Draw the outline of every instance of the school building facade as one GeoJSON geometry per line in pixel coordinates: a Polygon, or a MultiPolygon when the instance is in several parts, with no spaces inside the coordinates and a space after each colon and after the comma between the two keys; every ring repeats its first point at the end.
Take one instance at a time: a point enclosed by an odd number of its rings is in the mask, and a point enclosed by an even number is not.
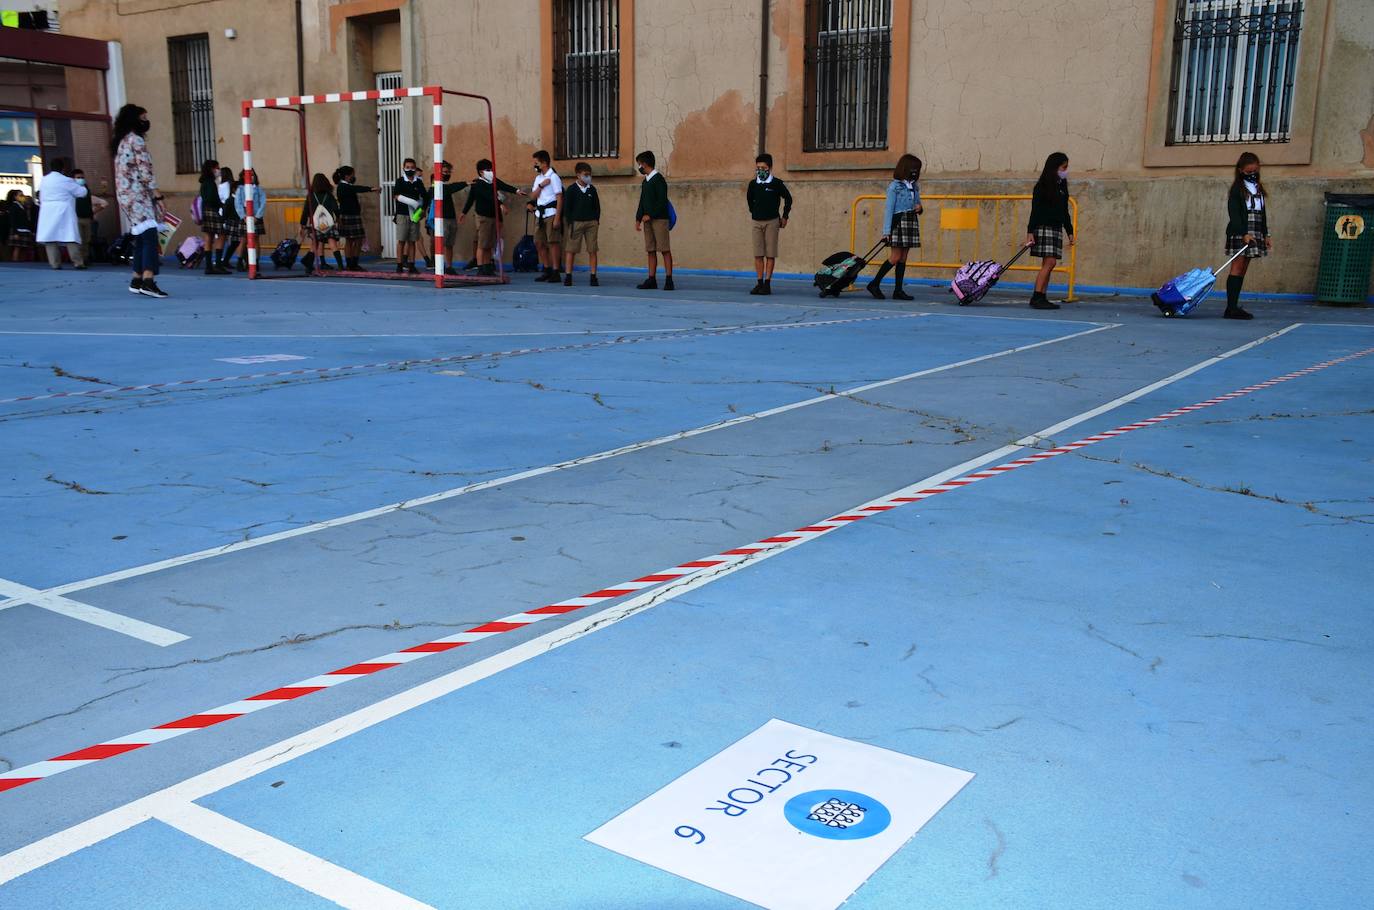
{"type": "MultiPolygon", "coordinates": [[[[1086,286],[1149,287],[1192,265],[1221,260],[1231,168],[1242,150],[1262,157],[1276,249],[1246,288],[1302,294],[1313,290],[1326,192],[1374,192],[1374,3],[1336,0],[1031,0],[1012,5],[986,0],[513,0],[456,3],[450,0],[74,0],[60,3],[63,32],[119,44],[125,97],[148,108],[154,125],[149,139],[161,183],[190,202],[201,157],[239,166],[241,99],[430,84],[489,96],[494,107],[497,176],[527,184],[532,151],[547,147],[566,176],[577,159],[591,162],[603,198],[602,263],[641,266],[641,241],[632,224],[638,185],[632,158],[642,148],[655,150],[680,218],[672,241],[678,267],[750,271],[752,264],[744,189],[762,145],[798,200],[782,244],[778,272],[810,272],[829,253],[848,248],[856,196],[882,193],[896,159],[907,150],[924,159],[924,196],[1026,194],[1047,154],[1064,150],[1079,211],[1078,282],[1086,286]]],[[[432,155],[427,101],[311,106],[306,115],[309,167],[328,174],[341,162],[355,165],[362,183],[381,184],[409,154],[427,169],[432,155]]],[[[949,260],[1009,252],[1024,233],[1025,202],[930,201],[926,204],[924,259],[949,260]],[[979,216],[943,219],[940,208],[978,206],[979,216]]],[[[297,115],[263,110],[253,116],[255,161],[270,195],[298,194],[304,178],[297,115]]],[[[454,98],[445,105],[445,156],[464,180],[489,147],[483,106],[454,98]]],[[[858,245],[869,237],[880,203],[858,202],[858,245]]],[[[518,202],[506,225],[507,251],[524,230],[518,202]]],[[[373,202],[368,226],[374,251],[387,243],[373,202]]],[[[471,224],[459,231],[458,258],[466,260],[471,224]]]]}

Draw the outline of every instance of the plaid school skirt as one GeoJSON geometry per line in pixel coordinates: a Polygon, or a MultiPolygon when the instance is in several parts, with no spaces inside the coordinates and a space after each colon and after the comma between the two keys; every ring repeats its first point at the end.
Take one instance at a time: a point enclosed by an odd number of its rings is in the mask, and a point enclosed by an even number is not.
{"type": "Polygon", "coordinates": [[[1244,235],[1236,235],[1228,234],[1226,240],[1226,255],[1231,256],[1246,249],[1244,258],[1253,259],[1267,257],[1266,236],[1263,232],[1264,222],[1264,213],[1260,211],[1247,211],[1247,230],[1253,237],[1254,242],[1247,251],[1244,235]]]}
{"type": "Polygon", "coordinates": [[[219,219],[220,225],[218,233],[230,242],[241,242],[246,234],[246,225],[244,221],[236,217],[224,217],[219,219]]]}
{"type": "Polygon", "coordinates": [[[365,237],[365,229],[362,215],[342,214],[337,219],[336,229],[340,237],[344,239],[361,239],[365,237]]]}
{"type": "Polygon", "coordinates": [[[894,216],[890,238],[890,245],[895,248],[919,248],[921,244],[919,217],[914,210],[900,213],[894,216]]]}
{"type": "Polygon", "coordinates": [[[219,214],[205,213],[200,222],[200,229],[203,234],[218,235],[223,234],[225,229],[224,220],[219,214]]]}
{"type": "Polygon", "coordinates": [[[1064,233],[1062,228],[1042,225],[1035,228],[1033,232],[1034,242],[1030,251],[1030,255],[1041,258],[1064,259],[1064,233]]]}

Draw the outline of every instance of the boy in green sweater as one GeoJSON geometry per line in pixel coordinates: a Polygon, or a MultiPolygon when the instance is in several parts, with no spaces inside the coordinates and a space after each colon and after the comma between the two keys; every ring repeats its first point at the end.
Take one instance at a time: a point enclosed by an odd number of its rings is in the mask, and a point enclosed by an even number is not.
{"type": "Polygon", "coordinates": [[[638,285],[638,289],[657,289],[657,279],[658,255],[662,253],[665,269],[664,291],[675,290],[672,276],[673,264],[669,235],[670,230],[668,188],[665,178],[656,169],[655,157],[652,151],[645,150],[636,156],[637,170],[644,176],[636,218],[636,230],[644,233],[648,275],[645,281],[638,285]]]}

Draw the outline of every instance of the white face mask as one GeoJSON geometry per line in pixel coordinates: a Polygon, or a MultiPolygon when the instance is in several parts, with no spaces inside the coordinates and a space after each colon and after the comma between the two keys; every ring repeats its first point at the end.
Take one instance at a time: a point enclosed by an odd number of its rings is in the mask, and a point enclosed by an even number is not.
{"type": "Polygon", "coordinates": [[[493,180],[494,176],[494,172],[490,170],[485,170],[480,173],[481,178],[489,182],[493,180]]]}
{"type": "Polygon", "coordinates": [[[584,174],[579,176],[579,181],[585,186],[590,186],[592,183],[592,175],[584,174]]]}

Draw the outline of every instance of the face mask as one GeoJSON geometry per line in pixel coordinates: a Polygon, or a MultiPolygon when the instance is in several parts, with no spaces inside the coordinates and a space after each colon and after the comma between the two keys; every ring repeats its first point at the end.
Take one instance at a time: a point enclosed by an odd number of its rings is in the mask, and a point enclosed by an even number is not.
{"type": "Polygon", "coordinates": [[[1058,171],[1058,177],[1062,180],[1067,178],[1069,172],[1068,168],[1064,168],[1058,171]]]}
{"type": "Polygon", "coordinates": [[[766,180],[770,173],[768,169],[760,168],[756,168],[756,178],[761,181],[766,180]]]}
{"type": "Polygon", "coordinates": [[[1244,179],[1248,182],[1253,183],[1257,183],[1259,179],[1258,171],[1254,173],[1244,173],[1244,179]]]}
{"type": "Polygon", "coordinates": [[[645,166],[641,165],[637,168],[639,174],[644,175],[648,175],[648,170],[645,166]]]}
{"type": "Polygon", "coordinates": [[[578,178],[581,183],[585,186],[590,186],[592,183],[592,175],[588,174],[581,174],[578,178]]]}
{"type": "Polygon", "coordinates": [[[85,178],[80,178],[75,178],[75,181],[78,185],[85,186],[86,182],[85,178]]]}
{"type": "Polygon", "coordinates": [[[406,177],[410,178],[415,176],[416,170],[412,168],[407,168],[404,172],[406,177]]]}
{"type": "Polygon", "coordinates": [[[140,121],[137,125],[134,130],[135,133],[141,136],[147,133],[150,128],[150,121],[140,121]]]}
{"type": "Polygon", "coordinates": [[[491,182],[494,178],[494,172],[490,170],[485,170],[480,173],[481,178],[485,180],[491,182]]]}

